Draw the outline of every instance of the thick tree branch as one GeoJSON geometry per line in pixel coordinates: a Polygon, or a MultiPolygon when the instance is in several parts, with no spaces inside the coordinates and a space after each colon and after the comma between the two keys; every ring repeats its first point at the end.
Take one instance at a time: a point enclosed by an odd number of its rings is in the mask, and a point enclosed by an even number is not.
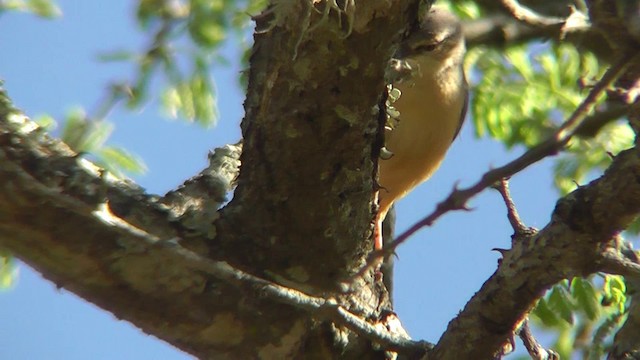
{"type": "Polygon", "coordinates": [[[393,51],[393,42],[399,40],[402,31],[415,19],[417,3],[391,3],[381,0],[367,3],[354,13],[320,2],[317,8],[310,9],[308,2],[295,3],[289,15],[302,20],[280,23],[288,18],[274,16],[268,11],[257,17],[257,29],[266,29],[256,36],[252,58],[247,99],[245,103],[246,116],[242,123],[244,147],[241,159],[242,167],[233,200],[223,211],[217,227],[243,236],[226,240],[220,246],[230,249],[235,262],[258,270],[260,275],[315,293],[340,290],[339,283],[361,267],[365,256],[371,248],[373,176],[379,146],[379,121],[377,111],[385,86],[383,73],[393,51]],[[326,14],[335,14],[340,17],[342,29],[336,33],[336,18],[325,18],[326,14]],[[367,18],[369,28],[363,27],[367,18]],[[269,256],[258,255],[267,251],[269,256]]]}
{"type": "Polygon", "coordinates": [[[163,198],[149,196],[139,188],[90,166],[65,146],[42,135],[26,121],[4,116],[0,122],[0,178],[5,185],[0,194],[0,244],[56,283],[170,343],[201,358],[299,358],[305,353],[348,355],[353,358],[377,357],[388,348],[423,349],[394,335],[403,333],[401,328],[385,322],[389,301],[383,285],[367,278],[355,293],[334,295],[335,304],[325,301],[311,317],[304,306],[293,306],[277,296],[256,296],[255,287],[219,280],[213,269],[226,263],[239,272],[266,281],[280,291],[274,280],[308,291],[308,302],[332,296],[327,290],[339,287],[339,279],[363,263],[363,255],[369,248],[373,174],[377,116],[372,113],[384,89],[383,72],[394,44],[416,13],[417,1],[390,2],[383,0],[341,7],[329,2],[299,2],[269,10],[258,19],[258,28],[267,30],[257,35],[243,130],[245,138],[238,192],[215,228],[216,209],[231,184],[235,150],[230,150],[226,167],[211,162],[217,173],[204,175],[163,198]],[[299,22],[301,12],[309,16],[299,22]],[[360,337],[347,328],[362,332],[360,337]]]}
{"type": "MultiPolygon", "coordinates": [[[[431,354],[436,359],[489,358],[495,355],[531,309],[536,301],[550,286],[564,278],[587,275],[597,271],[608,271],[621,274],[636,275],[637,262],[626,258],[622,261],[612,261],[612,254],[620,254],[617,234],[627,228],[640,212],[640,153],[636,147],[617,155],[609,168],[602,177],[578,189],[558,201],[550,223],[539,232],[515,241],[511,250],[505,252],[498,269],[471,300],[459,316],[453,319],[431,354]]],[[[634,87],[640,77],[640,67],[633,56],[625,55],[608,72],[600,83],[599,90],[605,90],[610,82],[619,77],[616,83],[622,92],[634,87]]],[[[549,141],[561,143],[579,130],[589,101],[585,101],[549,141]]],[[[632,108],[630,120],[633,125],[638,113],[638,102],[632,108]]],[[[621,49],[621,53],[633,53],[628,49],[621,49]]],[[[592,92],[588,98],[595,99],[596,94],[592,92]]],[[[602,20],[596,19],[596,23],[605,24],[602,20]]]]}
{"type": "Polygon", "coordinates": [[[558,202],[550,223],[536,235],[516,242],[511,250],[505,253],[498,269],[471,300],[459,316],[452,320],[433,352],[434,359],[490,358],[513,333],[539,297],[553,284],[565,278],[586,275],[602,269],[603,250],[615,246],[614,235],[625,229],[640,212],[640,153],[634,148],[618,154],[611,166],[601,178],[581,187],[558,202]]]}
{"type": "Polygon", "coordinates": [[[233,190],[239,171],[240,163],[239,159],[242,149],[242,143],[229,145],[216,149],[209,154],[209,166],[197,175],[187,180],[182,186],[166,194],[159,202],[164,205],[170,210],[173,219],[179,219],[181,224],[193,230],[212,238],[215,237],[215,228],[212,223],[212,219],[218,218],[217,210],[227,201],[227,194],[233,190]]]}
{"type": "MultiPolygon", "coordinates": [[[[140,190],[99,171],[88,162],[79,158],[62,144],[45,136],[36,125],[21,115],[10,115],[0,122],[0,161],[3,165],[0,177],[6,186],[0,195],[1,213],[6,215],[0,223],[0,245],[13,252],[57,284],[78,294],[149,332],[193,353],[204,354],[196,342],[182,338],[188,325],[191,332],[205,331],[211,325],[199,321],[192,325],[194,313],[214,320],[221,308],[211,305],[204,290],[206,284],[221,280],[239,291],[247,299],[274,301],[305,311],[313,318],[332,321],[356,332],[385,348],[412,354],[425,351],[424,345],[409,341],[403,332],[390,332],[383,322],[373,325],[345,309],[337,300],[310,296],[298,291],[284,287],[234,268],[225,262],[208,259],[182,246],[178,233],[170,231],[152,234],[114,215],[109,207],[109,200],[116,200],[122,204],[126,198],[146,209],[146,215],[139,211],[136,219],[143,228],[157,230],[158,221],[169,221],[174,218],[151,198],[147,197],[146,204],[141,204],[140,190]],[[34,222],[47,222],[49,216],[65,216],[66,222],[76,227],[73,232],[60,225],[42,232],[34,222]],[[40,206],[32,214],[26,215],[29,196],[37,196],[51,205],[40,206]],[[182,319],[179,326],[166,328],[165,323],[182,319]],[[55,234],[69,232],[62,242],[55,234]],[[30,225],[29,232],[22,228],[22,221],[30,225]],[[36,158],[45,155],[41,160],[50,164],[48,168],[36,158]],[[109,284],[120,284],[115,289],[109,284]]],[[[218,159],[229,155],[228,151],[218,150],[218,159]]],[[[217,343],[221,339],[206,339],[217,343]]],[[[212,176],[210,167],[207,176],[212,176]]]]}
{"type": "Polygon", "coordinates": [[[166,213],[139,189],[102,173],[62,144],[41,134],[37,126],[19,115],[5,115],[0,121],[0,178],[4,185],[0,194],[0,244],[55,283],[114,313],[119,318],[129,320],[147,332],[169,341],[184,350],[197,353],[205,344],[197,340],[197,334],[208,326],[203,322],[192,322],[197,313],[212,314],[207,301],[201,296],[199,301],[186,296],[176,299],[176,294],[193,295],[201,294],[206,279],[198,272],[176,264],[165,266],[166,257],[154,257],[156,252],[145,253],[145,246],[139,243],[140,235],[149,236],[155,239],[170,239],[179,235],[171,227],[166,213]],[[125,228],[109,214],[108,203],[127,213],[135,223],[125,228]],[[153,229],[153,234],[141,229],[153,229]]]}
{"type": "Polygon", "coordinates": [[[612,61],[611,56],[616,53],[599,30],[589,26],[583,14],[568,11],[573,2],[553,1],[536,1],[529,4],[532,9],[539,9],[550,15],[540,15],[544,18],[550,18],[554,20],[541,24],[532,25],[526,22],[518,20],[499,6],[500,2],[494,1],[480,4],[487,15],[478,19],[466,21],[462,24],[467,46],[471,48],[481,46],[496,47],[501,48],[507,46],[525,43],[531,41],[544,41],[548,40],[569,42],[581,49],[586,49],[592,51],[601,59],[612,61]],[[555,23],[556,19],[563,19],[563,21],[555,23]]]}

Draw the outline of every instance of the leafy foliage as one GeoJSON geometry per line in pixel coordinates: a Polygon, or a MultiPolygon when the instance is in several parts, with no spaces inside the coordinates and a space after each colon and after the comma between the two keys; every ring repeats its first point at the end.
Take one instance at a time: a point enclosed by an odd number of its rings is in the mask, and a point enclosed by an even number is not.
{"type": "Polygon", "coordinates": [[[575,278],[570,281],[566,280],[556,286],[540,299],[532,313],[532,317],[540,327],[557,333],[557,338],[552,348],[558,352],[562,358],[570,358],[574,351],[581,350],[585,353],[585,357],[597,359],[601,357],[607,347],[606,342],[610,341],[613,333],[625,319],[628,299],[624,279],[619,276],[606,275],[603,280],[575,278]]]}
{"type": "Polygon", "coordinates": [[[560,156],[557,160],[554,166],[555,177],[554,180],[556,186],[563,195],[575,189],[577,185],[582,183],[595,173],[604,171],[610,164],[612,155],[632,146],[634,137],[633,131],[627,123],[617,122],[613,122],[602,128],[594,138],[588,139],[575,139],[570,143],[566,153],[560,156]]]}
{"type": "Polygon", "coordinates": [[[101,59],[108,61],[132,61],[137,67],[137,75],[135,80],[123,83],[113,89],[118,91],[114,96],[125,94],[127,98],[127,106],[134,109],[139,107],[151,97],[149,92],[150,84],[157,75],[164,77],[166,83],[159,96],[166,113],[173,117],[181,117],[204,126],[213,126],[217,118],[215,87],[209,71],[215,63],[225,63],[219,52],[225,41],[232,36],[241,39],[247,36],[250,23],[250,14],[255,14],[267,4],[265,0],[247,0],[243,1],[223,0],[193,0],[189,1],[141,0],[137,4],[136,17],[140,28],[151,36],[152,40],[149,47],[142,52],[128,51],[118,51],[101,55],[101,59]]]}
{"type": "Polygon", "coordinates": [[[6,11],[18,11],[29,12],[44,18],[52,18],[60,16],[63,13],[53,0],[5,0],[0,2],[0,15],[6,11]]]}
{"type": "MultiPolygon", "coordinates": [[[[132,62],[136,68],[133,80],[114,81],[108,88],[108,94],[98,113],[88,115],[79,110],[71,111],[64,120],[61,137],[74,151],[91,154],[98,164],[118,175],[144,172],[145,168],[142,162],[123,148],[105,145],[115,126],[104,118],[123,99],[129,109],[138,109],[153,97],[157,95],[167,114],[172,117],[185,119],[206,127],[214,125],[217,118],[215,84],[209,72],[215,63],[225,63],[224,59],[218,54],[225,40],[233,36],[242,42],[251,23],[250,14],[255,14],[266,5],[266,0],[138,0],[135,13],[138,25],[150,38],[148,46],[140,51],[121,49],[101,54],[97,58],[102,61],[132,62]],[[157,94],[151,93],[151,83],[155,89],[158,76],[164,79],[164,89],[157,94]]],[[[9,0],[0,2],[0,12],[9,10],[28,11],[44,17],[54,17],[62,12],[52,0],[9,0]]],[[[57,123],[50,115],[37,119],[44,128],[53,129],[57,123]]]]}
{"type": "Polygon", "coordinates": [[[603,72],[595,56],[589,53],[580,52],[571,45],[537,46],[520,45],[508,48],[503,52],[491,49],[477,48],[471,50],[470,58],[479,76],[474,76],[477,80],[474,85],[474,96],[471,107],[477,136],[489,135],[502,141],[509,148],[520,144],[531,147],[547,137],[578,105],[584,96],[583,91],[576,86],[580,77],[596,77],[603,72]]]}
{"type": "Polygon", "coordinates": [[[0,251],[0,290],[9,288],[14,284],[17,276],[17,269],[14,258],[9,254],[0,251]]]}
{"type": "MultiPolygon", "coordinates": [[[[468,52],[466,63],[473,87],[471,111],[477,137],[489,136],[499,140],[509,149],[519,147],[530,148],[543,141],[574,111],[586,95],[589,86],[604,73],[606,65],[599,62],[595,55],[565,44],[524,44],[503,49],[473,48],[468,52]]],[[[538,303],[531,315],[537,326],[555,334],[555,344],[551,347],[560,353],[561,358],[571,358],[572,353],[579,350],[584,351],[584,358],[595,359],[601,358],[613,333],[625,319],[627,306],[626,286],[623,278],[618,276],[604,276],[604,280],[593,277],[587,279],[575,278],[555,286],[538,303]]],[[[611,155],[633,145],[633,132],[626,123],[612,119],[591,138],[574,138],[568,147],[555,161],[553,182],[560,193],[565,194],[573,190],[576,186],[603,171],[611,163],[611,155]]],[[[599,109],[606,109],[606,104],[601,104],[599,109]]]]}
{"type": "Polygon", "coordinates": [[[203,125],[207,125],[206,119],[214,119],[218,116],[215,111],[215,102],[214,91],[215,87],[210,77],[207,72],[207,66],[204,61],[198,61],[198,70],[193,73],[189,79],[183,79],[176,75],[176,83],[169,86],[162,95],[161,99],[165,109],[168,114],[173,117],[181,116],[187,119],[199,119],[203,125]]]}
{"type": "MultiPolygon", "coordinates": [[[[76,152],[92,156],[95,163],[118,176],[124,176],[125,173],[134,174],[140,174],[147,170],[142,161],[122,148],[105,144],[114,129],[113,124],[105,120],[90,120],[82,109],[76,109],[69,112],[64,120],[60,136],[63,141],[72,149],[76,152]]],[[[57,122],[50,116],[44,115],[34,120],[47,131],[52,131],[57,127],[57,122]]]]}
{"type": "MultiPolygon", "coordinates": [[[[71,110],[61,122],[60,137],[75,151],[90,157],[96,164],[119,176],[142,173],[147,169],[141,160],[121,147],[106,144],[114,128],[114,124],[106,120],[106,116],[115,105],[124,100],[129,109],[138,109],[155,96],[159,96],[167,114],[173,117],[180,117],[204,126],[213,126],[217,117],[215,87],[210,71],[214,63],[225,63],[218,53],[227,38],[234,36],[242,42],[250,25],[250,14],[255,14],[266,5],[266,0],[138,0],[136,8],[136,18],[141,30],[150,36],[149,46],[141,51],[127,50],[116,50],[98,55],[98,60],[109,61],[130,62],[136,66],[134,80],[114,81],[108,88],[108,93],[98,112],[90,115],[81,109],[71,110]],[[151,83],[160,75],[165,78],[164,90],[157,94],[150,93],[151,83]]],[[[0,14],[10,11],[21,11],[30,12],[45,18],[55,18],[63,13],[53,0],[0,0],[0,14]]],[[[0,287],[10,286],[17,272],[13,258],[8,254],[0,254],[0,287]]],[[[48,115],[43,115],[34,120],[47,131],[54,131],[58,125],[57,120],[48,115]]]]}
{"type": "MultiPolygon", "coordinates": [[[[585,96],[585,88],[577,85],[592,82],[603,74],[605,68],[592,53],[578,50],[572,45],[546,45],[538,44],[511,47],[502,52],[491,49],[477,48],[471,50],[467,60],[474,68],[474,95],[471,107],[477,137],[490,136],[502,141],[509,149],[520,144],[530,148],[547,138],[576,108],[585,96]]],[[[625,123],[612,122],[599,131],[594,138],[579,138],[572,140],[567,150],[556,162],[554,181],[557,189],[564,195],[572,190],[596,171],[605,169],[610,163],[610,153],[614,154],[632,145],[633,132],[625,123]]]]}
{"type": "Polygon", "coordinates": [[[453,3],[449,1],[439,1],[437,5],[441,7],[445,8],[457,15],[461,19],[477,19],[481,17],[482,11],[477,2],[469,0],[460,0],[453,3]]]}

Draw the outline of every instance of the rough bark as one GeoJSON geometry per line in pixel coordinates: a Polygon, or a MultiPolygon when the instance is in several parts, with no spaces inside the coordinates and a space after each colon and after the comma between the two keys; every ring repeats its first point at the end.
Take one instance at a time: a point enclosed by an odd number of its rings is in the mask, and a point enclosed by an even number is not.
{"type": "MultiPolygon", "coordinates": [[[[44,274],[50,280],[181,349],[202,358],[383,358],[389,348],[408,358],[453,359],[486,359],[497,355],[541,294],[560,279],[601,271],[638,276],[638,263],[621,257],[614,238],[640,211],[640,155],[635,147],[617,155],[604,176],[559,200],[549,224],[535,235],[516,237],[494,274],[453,321],[433,350],[426,344],[408,342],[401,327],[395,327],[389,299],[380,279],[370,272],[346,288],[345,283],[365,262],[371,243],[376,163],[381,140],[384,68],[402,31],[415,19],[417,1],[382,1],[323,3],[317,2],[277,1],[258,18],[242,127],[244,139],[239,177],[235,179],[239,146],[230,146],[211,155],[211,168],[164,197],[152,196],[131,183],[115,179],[93,167],[58,141],[52,140],[14,110],[0,93],[0,244],[44,274]],[[236,181],[234,200],[220,212],[215,211],[236,181]]],[[[591,14],[598,32],[607,36],[607,47],[621,53],[636,45],[634,37],[604,2],[593,1],[591,14]]],[[[640,71],[634,63],[617,85],[623,90],[634,89],[640,71]]],[[[625,346],[625,334],[633,334],[637,326],[633,315],[620,336],[620,353],[635,350],[625,346]]],[[[521,29],[523,36],[504,40],[517,41],[554,32],[558,29],[521,29]]],[[[637,103],[631,125],[639,129],[637,103]]]]}
{"type": "Polygon", "coordinates": [[[450,323],[447,330],[434,349],[434,359],[479,359],[488,358],[505,344],[524,318],[547,289],[562,279],[588,275],[598,271],[636,275],[636,270],[627,272],[619,268],[613,267],[608,256],[618,256],[618,245],[615,240],[616,235],[627,227],[640,211],[640,153],[634,148],[618,154],[604,176],[580,188],[558,201],[549,224],[533,236],[514,237],[512,248],[505,253],[496,272],[488,279],[477,294],[467,304],[459,316],[450,323]]]}
{"type": "Polygon", "coordinates": [[[374,173],[378,150],[379,108],[385,88],[383,74],[394,44],[416,15],[417,1],[370,1],[360,4],[346,2],[342,8],[322,3],[278,2],[257,18],[258,30],[251,62],[245,120],[243,124],[244,148],[237,190],[231,204],[220,215],[214,212],[229,187],[229,176],[205,173],[163,198],[145,194],[143,190],[100,172],[60,143],[47,137],[26,119],[5,109],[0,124],[0,177],[4,186],[0,194],[0,243],[52,281],[183,350],[202,358],[299,358],[304,356],[367,358],[383,356],[384,349],[372,345],[371,340],[347,330],[348,322],[338,326],[330,321],[349,310],[374,324],[388,318],[389,300],[381,281],[367,274],[349,294],[340,283],[363,265],[370,243],[373,213],[374,173]],[[274,288],[261,277],[334,300],[324,302],[278,288],[279,296],[269,295],[274,288]],[[310,316],[315,301],[326,306],[310,316]]]}

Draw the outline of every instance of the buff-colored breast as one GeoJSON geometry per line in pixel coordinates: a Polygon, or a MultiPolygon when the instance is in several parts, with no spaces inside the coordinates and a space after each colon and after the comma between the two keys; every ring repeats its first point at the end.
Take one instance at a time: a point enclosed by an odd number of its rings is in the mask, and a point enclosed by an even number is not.
{"type": "Polygon", "coordinates": [[[403,93],[394,105],[400,113],[400,122],[396,129],[386,132],[385,146],[394,154],[389,160],[380,160],[379,182],[382,188],[380,192],[380,217],[383,219],[392,204],[422,182],[428,179],[439,166],[452,142],[459,127],[466,97],[466,85],[461,70],[458,77],[443,79],[434,74],[425,74],[420,78],[408,83],[395,86],[403,93]]]}

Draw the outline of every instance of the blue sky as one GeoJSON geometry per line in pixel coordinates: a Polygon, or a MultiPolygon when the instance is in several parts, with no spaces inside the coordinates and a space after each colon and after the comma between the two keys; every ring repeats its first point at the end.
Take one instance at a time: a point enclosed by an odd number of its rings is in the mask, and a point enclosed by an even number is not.
{"type": "MultiPolygon", "coordinates": [[[[0,17],[0,78],[17,106],[31,116],[46,113],[60,119],[69,109],[79,105],[91,110],[103,96],[110,81],[131,78],[134,72],[131,64],[102,63],[96,60],[97,54],[116,49],[141,49],[147,42],[136,29],[132,11],[134,2],[122,0],[100,2],[59,0],[64,16],[53,21],[43,20],[27,14],[8,13],[0,17]]],[[[472,212],[447,214],[431,228],[422,230],[398,251],[395,279],[396,291],[394,295],[396,310],[413,338],[436,342],[449,322],[495,270],[499,256],[491,248],[508,248],[512,231],[506,218],[506,211],[497,192],[488,189],[471,202],[472,212]]],[[[187,359],[191,357],[66,291],[60,290],[25,265],[20,265],[20,275],[16,286],[0,294],[0,355],[3,359],[187,359]]],[[[153,102],[134,114],[118,108],[108,118],[116,124],[116,130],[109,143],[123,147],[143,158],[149,169],[147,174],[134,178],[151,193],[163,194],[205,167],[208,149],[239,140],[243,97],[238,85],[237,49],[230,44],[223,51],[233,64],[216,68],[212,73],[217,87],[220,118],[217,126],[207,130],[185,121],[167,119],[153,102]]],[[[399,202],[397,230],[402,231],[432,210],[437,202],[443,199],[458,181],[462,187],[470,185],[489,169],[503,164],[521,153],[521,149],[508,153],[502,145],[489,139],[478,140],[473,136],[472,125],[468,120],[441,168],[432,179],[399,202]]],[[[512,179],[512,194],[524,221],[528,226],[541,227],[548,222],[557,194],[552,188],[551,163],[548,159],[512,179]]]]}

